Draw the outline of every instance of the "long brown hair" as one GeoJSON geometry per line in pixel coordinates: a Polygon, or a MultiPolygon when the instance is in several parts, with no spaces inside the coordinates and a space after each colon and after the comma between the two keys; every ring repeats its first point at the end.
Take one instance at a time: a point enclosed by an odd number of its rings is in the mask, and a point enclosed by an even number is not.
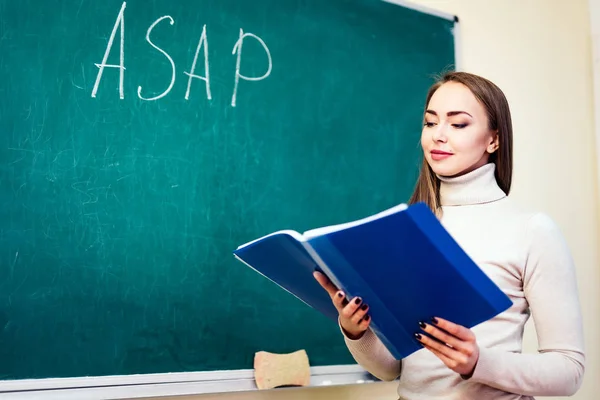
{"type": "MultiPolygon", "coordinates": [[[[450,72],[445,74],[432,85],[427,94],[425,105],[426,109],[435,91],[443,84],[449,82],[456,82],[465,85],[485,108],[489,123],[489,130],[497,131],[499,142],[499,148],[490,155],[489,162],[496,163],[495,178],[500,188],[508,195],[511,187],[513,163],[513,136],[511,115],[507,99],[502,91],[494,83],[480,76],[464,72],[450,72]]],[[[440,199],[440,181],[427,162],[424,157],[417,182],[413,194],[407,203],[412,204],[419,202],[425,202],[438,216],[441,210],[440,199]]]]}

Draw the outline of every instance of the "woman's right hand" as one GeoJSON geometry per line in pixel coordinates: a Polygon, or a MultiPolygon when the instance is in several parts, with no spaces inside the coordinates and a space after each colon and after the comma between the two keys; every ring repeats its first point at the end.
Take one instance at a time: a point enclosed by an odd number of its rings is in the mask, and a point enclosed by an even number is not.
{"type": "Polygon", "coordinates": [[[371,321],[370,317],[367,313],[369,308],[367,304],[362,303],[362,299],[355,297],[349,302],[345,299],[345,294],[341,291],[321,272],[315,271],[313,274],[318,283],[328,292],[339,314],[341,327],[348,338],[355,340],[361,338],[369,326],[371,321]]]}

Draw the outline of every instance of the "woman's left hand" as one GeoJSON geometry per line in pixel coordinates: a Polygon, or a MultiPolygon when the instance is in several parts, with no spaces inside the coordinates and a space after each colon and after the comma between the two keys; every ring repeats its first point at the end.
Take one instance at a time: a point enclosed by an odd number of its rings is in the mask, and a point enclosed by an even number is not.
{"type": "Polygon", "coordinates": [[[479,357],[479,348],[474,333],[469,329],[440,318],[433,318],[431,323],[420,323],[421,329],[434,337],[437,341],[423,334],[416,333],[415,336],[423,346],[434,354],[449,368],[465,378],[471,377],[479,357]]]}

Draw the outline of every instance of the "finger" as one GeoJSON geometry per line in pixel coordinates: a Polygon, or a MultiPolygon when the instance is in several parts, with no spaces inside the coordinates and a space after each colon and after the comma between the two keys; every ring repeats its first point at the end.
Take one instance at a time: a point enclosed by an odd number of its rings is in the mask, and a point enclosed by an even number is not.
{"type": "Polygon", "coordinates": [[[317,271],[316,270],[313,274],[313,275],[319,284],[328,292],[331,297],[335,296],[338,291],[338,289],[329,279],[326,275],[321,272],[317,271]]]}
{"type": "Polygon", "coordinates": [[[341,313],[343,309],[348,303],[348,301],[345,296],[344,292],[340,291],[337,291],[335,295],[334,295],[332,299],[335,306],[340,313],[341,313]]]}
{"type": "Polygon", "coordinates": [[[353,324],[359,325],[366,314],[368,310],[368,305],[363,303],[353,315],[351,320],[353,324]]]}
{"type": "Polygon", "coordinates": [[[359,326],[359,329],[363,330],[367,330],[370,325],[371,320],[370,315],[366,314],[360,322],[358,326],[359,326]]]}
{"type": "Polygon", "coordinates": [[[435,350],[443,355],[449,359],[453,360],[454,362],[465,363],[468,361],[466,355],[459,351],[445,344],[421,334],[416,334],[415,336],[421,343],[427,347],[435,350]]]}
{"type": "Polygon", "coordinates": [[[356,311],[357,311],[361,304],[362,300],[360,297],[354,297],[348,304],[343,307],[341,314],[344,318],[351,319],[356,311]]]}
{"type": "Polygon", "coordinates": [[[445,331],[451,335],[461,340],[471,342],[475,341],[475,336],[473,332],[469,329],[460,325],[451,322],[442,318],[436,317],[432,319],[433,325],[445,331]]]}
{"type": "Polygon", "coordinates": [[[440,359],[446,365],[451,368],[454,368],[456,363],[450,358],[433,348],[426,345],[423,346],[430,351],[440,359]]]}
{"type": "Polygon", "coordinates": [[[471,343],[466,342],[456,337],[451,335],[445,331],[433,325],[427,324],[421,322],[420,326],[422,330],[428,333],[434,338],[443,343],[447,344],[456,349],[464,353],[467,353],[469,348],[471,348],[471,343]]]}

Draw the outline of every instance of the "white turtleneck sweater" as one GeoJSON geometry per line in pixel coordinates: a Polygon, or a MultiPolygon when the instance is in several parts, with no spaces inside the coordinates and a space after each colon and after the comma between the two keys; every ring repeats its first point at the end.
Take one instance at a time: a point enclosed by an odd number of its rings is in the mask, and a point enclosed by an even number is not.
{"type": "Polygon", "coordinates": [[[584,348],[582,322],[574,265],[565,241],[558,228],[549,217],[541,213],[521,211],[497,185],[494,174],[496,165],[491,163],[469,173],[455,178],[441,178],[442,224],[479,266],[513,301],[512,307],[494,318],[473,328],[481,352],[472,378],[464,379],[447,367],[427,349],[422,349],[398,362],[369,329],[358,341],[344,336],[347,346],[357,362],[380,380],[393,380],[399,377],[398,393],[401,399],[410,400],[454,399],[467,400],[519,400],[531,399],[535,396],[565,396],[576,392],[581,384],[584,371],[584,348]],[[522,341],[524,326],[531,313],[538,337],[538,354],[522,354],[522,341]]]}

